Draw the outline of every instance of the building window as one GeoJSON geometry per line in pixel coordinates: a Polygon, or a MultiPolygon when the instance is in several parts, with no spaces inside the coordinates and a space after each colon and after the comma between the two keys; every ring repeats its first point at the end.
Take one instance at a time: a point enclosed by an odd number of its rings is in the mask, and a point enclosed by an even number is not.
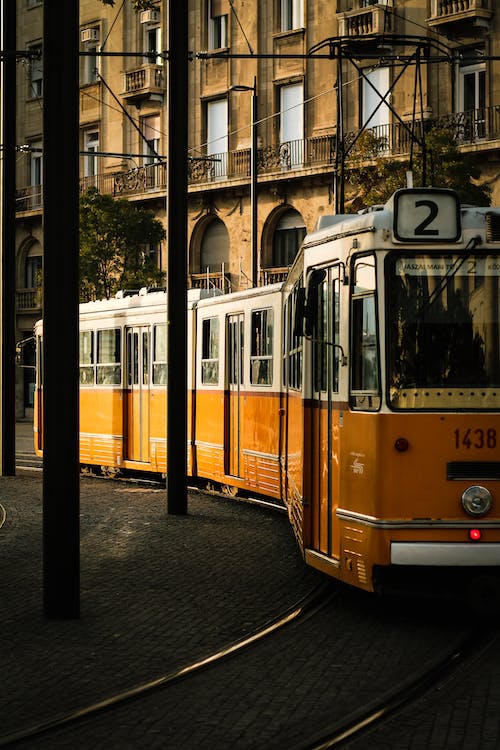
{"type": "Polygon", "coordinates": [[[204,233],[201,245],[200,260],[200,267],[199,271],[202,273],[215,273],[222,272],[222,266],[228,267],[229,263],[229,235],[225,225],[219,218],[215,218],[208,226],[204,233]]]}
{"type": "Polygon", "coordinates": [[[461,115],[462,125],[460,136],[463,140],[468,141],[486,137],[486,64],[477,60],[485,53],[480,48],[463,52],[461,56],[461,63],[459,67],[457,79],[458,86],[457,99],[458,111],[461,115]]]}
{"type": "Polygon", "coordinates": [[[210,50],[228,48],[228,13],[227,0],[208,0],[208,47],[210,50]]]}
{"type": "Polygon", "coordinates": [[[208,169],[211,176],[215,179],[225,177],[227,172],[228,130],[228,106],[227,99],[220,99],[207,103],[207,155],[214,157],[213,161],[208,163],[208,169]]]}
{"type": "Polygon", "coordinates": [[[29,89],[28,98],[37,98],[42,96],[43,92],[43,73],[42,50],[42,44],[36,44],[29,48],[30,57],[29,76],[29,89]]]}
{"type": "Polygon", "coordinates": [[[362,121],[361,126],[368,128],[374,131],[377,138],[385,138],[386,142],[386,148],[389,148],[389,133],[390,111],[388,104],[381,99],[388,94],[390,83],[390,75],[388,67],[382,67],[364,73],[362,81],[362,121]]]}
{"type": "Polygon", "coordinates": [[[280,17],[281,21],[280,30],[284,32],[305,27],[304,26],[304,21],[303,0],[280,0],[280,17]]]}
{"type": "Polygon", "coordinates": [[[85,44],[83,50],[86,54],[82,56],[82,74],[81,81],[82,85],[95,83],[99,78],[99,59],[97,54],[100,46],[95,42],[85,44]]]}
{"type": "Polygon", "coordinates": [[[299,248],[306,233],[306,229],[302,218],[298,212],[294,210],[290,210],[283,215],[278,223],[274,233],[273,240],[272,267],[277,268],[283,268],[291,266],[295,258],[299,248]]]}
{"type": "Polygon", "coordinates": [[[304,88],[302,82],[280,87],[280,140],[281,148],[280,155],[282,167],[286,169],[297,167],[303,163],[304,135],[304,88]]]}
{"type": "Polygon", "coordinates": [[[35,289],[40,281],[40,274],[42,267],[42,255],[28,255],[25,264],[25,289],[35,289]]]}
{"type": "Polygon", "coordinates": [[[99,133],[94,130],[90,131],[86,131],[84,137],[84,177],[95,176],[98,172],[98,158],[96,154],[99,150],[99,133]]]}
{"type": "Polygon", "coordinates": [[[33,187],[37,187],[43,184],[43,165],[42,142],[36,142],[31,144],[30,156],[30,185],[33,187]]]}
{"type": "Polygon", "coordinates": [[[145,165],[157,163],[159,160],[158,158],[160,146],[160,115],[152,115],[142,119],[143,146],[144,162],[145,165]]]}
{"type": "Polygon", "coordinates": [[[158,53],[158,57],[154,58],[152,57],[148,59],[149,64],[155,64],[159,65],[163,64],[163,59],[159,54],[161,51],[162,46],[161,37],[161,27],[158,25],[152,25],[144,24],[144,48],[149,53],[158,53]]]}

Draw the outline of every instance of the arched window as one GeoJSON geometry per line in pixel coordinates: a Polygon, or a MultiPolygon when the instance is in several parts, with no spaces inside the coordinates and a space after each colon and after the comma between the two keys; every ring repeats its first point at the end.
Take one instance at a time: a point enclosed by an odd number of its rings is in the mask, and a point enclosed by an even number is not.
{"type": "Polygon", "coordinates": [[[280,268],[290,266],[293,262],[302,241],[306,233],[305,225],[301,215],[296,211],[291,209],[282,215],[276,227],[273,238],[272,267],[280,268]]]}
{"type": "Polygon", "coordinates": [[[229,236],[225,225],[220,219],[216,218],[208,225],[205,231],[201,242],[200,263],[200,273],[206,273],[208,268],[210,272],[219,272],[223,263],[228,267],[229,261],[229,236]]]}
{"type": "Polygon", "coordinates": [[[28,252],[25,262],[24,284],[26,289],[35,289],[40,280],[38,276],[39,271],[42,269],[42,257],[39,243],[35,243],[28,252]]]}

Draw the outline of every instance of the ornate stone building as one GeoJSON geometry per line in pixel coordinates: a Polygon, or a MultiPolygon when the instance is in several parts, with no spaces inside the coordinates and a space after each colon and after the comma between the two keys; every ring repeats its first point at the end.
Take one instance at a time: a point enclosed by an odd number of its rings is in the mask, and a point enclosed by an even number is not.
{"type": "MultiPolygon", "coordinates": [[[[305,233],[313,228],[319,214],[343,210],[344,201],[354,197],[346,178],[349,149],[361,129],[368,128],[381,140],[377,158],[406,159],[412,147],[412,135],[429,122],[452,122],[460,149],[476,154],[483,181],[490,183],[494,203],[500,202],[500,16],[493,0],[292,0],[189,0],[189,48],[194,52],[189,67],[189,154],[188,278],[191,286],[210,284],[227,291],[283,279],[305,233]]],[[[155,9],[136,14],[129,0],[111,7],[97,0],[80,0],[81,28],[80,137],[81,189],[91,186],[150,208],[165,222],[168,119],[165,70],[166,0],[157,1],[155,9]]],[[[42,308],[36,290],[36,275],[42,266],[42,125],[43,71],[41,62],[42,28],[42,0],[18,0],[18,49],[36,53],[18,66],[17,127],[17,338],[29,337],[42,308]]],[[[19,379],[18,414],[29,408],[32,389],[29,370],[19,379]]],[[[163,269],[166,263],[166,246],[147,248],[163,269]]]]}

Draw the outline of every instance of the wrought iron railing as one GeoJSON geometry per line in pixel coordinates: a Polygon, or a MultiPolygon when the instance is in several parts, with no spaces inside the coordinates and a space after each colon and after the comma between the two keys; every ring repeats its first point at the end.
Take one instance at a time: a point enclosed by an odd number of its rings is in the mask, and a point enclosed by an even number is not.
{"type": "Polygon", "coordinates": [[[230,276],[221,272],[208,272],[204,273],[192,273],[188,275],[188,280],[190,288],[199,289],[206,289],[210,290],[215,289],[219,290],[224,293],[228,293],[231,292],[231,280],[230,276]]]}
{"type": "Polygon", "coordinates": [[[289,267],[272,267],[270,268],[261,268],[260,273],[260,285],[267,285],[284,281],[287,277],[289,271],[289,267]]]}
{"type": "MultiPolygon", "coordinates": [[[[458,145],[466,146],[500,139],[500,104],[416,122],[415,124],[398,122],[367,129],[373,148],[372,153],[358,149],[356,160],[409,154],[413,139],[412,132],[417,136],[434,125],[449,128],[458,145]]],[[[337,135],[331,134],[260,147],[257,154],[258,176],[280,176],[293,170],[334,168],[337,156],[337,135]]],[[[79,182],[82,193],[90,186],[96,187],[100,192],[119,196],[142,195],[167,190],[167,164],[163,161],[128,170],[85,177],[79,182]]],[[[251,167],[251,152],[249,148],[205,156],[190,157],[188,165],[189,185],[202,187],[207,184],[229,180],[249,180],[251,167]]],[[[16,207],[18,212],[41,209],[42,203],[42,189],[40,185],[24,187],[16,192],[16,207]]],[[[362,131],[350,131],[345,137],[343,146],[348,160],[355,157],[350,147],[362,131]]]]}

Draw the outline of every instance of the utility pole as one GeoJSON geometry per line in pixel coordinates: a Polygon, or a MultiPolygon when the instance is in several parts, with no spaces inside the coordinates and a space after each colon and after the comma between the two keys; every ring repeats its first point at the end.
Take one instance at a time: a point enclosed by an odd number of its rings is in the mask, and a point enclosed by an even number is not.
{"type": "Polygon", "coordinates": [[[168,319],[167,324],[168,371],[167,412],[167,493],[168,513],[182,515],[187,514],[187,279],[187,166],[188,94],[188,4],[183,2],[168,2],[168,123],[167,238],[168,245],[167,290],[168,319]]]}
{"type": "Polygon", "coordinates": [[[15,474],[15,281],[15,191],[16,177],[15,173],[16,101],[16,3],[11,0],[2,0],[1,13],[1,42],[3,54],[1,64],[1,126],[0,141],[2,145],[0,185],[1,199],[0,203],[1,237],[0,255],[1,259],[0,314],[0,390],[1,394],[0,413],[0,475],[11,476],[15,474]]]}
{"type": "Polygon", "coordinates": [[[44,603],[46,617],[75,618],[79,616],[80,593],[79,588],[80,563],[79,548],[79,352],[78,344],[79,302],[79,0],[66,0],[61,3],[45,2],[43,8],[43,168],[44,180],[43,217],[44,263],[43,286],[43,527],[44,603]]]}

